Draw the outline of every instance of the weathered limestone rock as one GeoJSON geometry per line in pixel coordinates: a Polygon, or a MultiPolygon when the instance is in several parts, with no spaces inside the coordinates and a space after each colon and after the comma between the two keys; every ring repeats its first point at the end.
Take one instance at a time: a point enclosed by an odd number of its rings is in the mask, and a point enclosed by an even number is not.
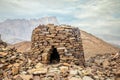
{"type": "Polygon", "coordinates": [[[13,66],[12,69],[12,74],[14,75],[18,74],[19,70],[19,67],[13,66]]]}
{"type": "Polygon", "coordinates": [[[81,78],[73,77],[68,80],[83,80],[81,78]]]}
{"type": "Polygon", "coordinates": [[[40,74],[33,74],[33,80],[42,80],[40,78],[40,74]]]}
{"type": "Polygon", "coordinates": [[[25,78],[23,78],[19,76],[18,75],[15,79],[14,77],[14,80],[23,80],[25,78]]]}
{"type": "Polygon", "coordinates": [[[35,74],[46,74],[47,72],[47,68],[42,68],[38,69],[34,69],[36,70],[32,73],[35,74]]]}
{"type": "Polygon", "coordinates": [[[59,67],[61,72],[66,73],[64,72],[68,71],[69,68],[66,66],[63,66],[59,67]]]}
{"type": "Polygon", "coordinates": [[[84,76],[83,79],[84,80],[95,80],[93,79],[92,78],[88,76],[84,76]]]}
{"type": "Polygon", "coordinates": [[[0,53],[0,57],[3,57],[7,55],[9,53],[1,52],[0,53]]]}
{"type": "Polygon", "coordinates": [[[70,75],[74,75],[74,76],[78,74],[78,70],[72,70],[74,69],[70,70],[70,75]]]}
{"type": "Polygon", "coordinates": [[[103,66],[104,68],[109,67],[110,64],[108,60],[106,58],[103,63],[103,66]]]}
{"type": "Polygon", "coordinates": [[[32,75],[18,75],[24,80],[30,80],[34,77],[32,75]]]}
{"type": "Polygon", "coordinates": [[[115,80],[120,80],[120,70],[116,72],[116,76],[115,80]]]}
{"type": "Polygon", "coordinates": [[[39,69],[37,68],[43,68],[45,66],[41,63],[39,63],[35,65],[35,68],[39,69]]]}

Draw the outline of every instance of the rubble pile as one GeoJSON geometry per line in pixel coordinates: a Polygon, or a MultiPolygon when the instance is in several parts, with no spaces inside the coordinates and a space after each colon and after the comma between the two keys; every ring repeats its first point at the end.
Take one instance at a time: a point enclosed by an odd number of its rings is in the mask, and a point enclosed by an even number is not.
{"type": "Polygon", "coordinates": [[[15,48],[10,48],[12,49],[3,48],[5,49],[1,48],[3,49],[0,51],[0,78],[6,77],[11,78],[15,75],[19,73],[20,66],[21,68],[22,66],[22,65],[24,62],[25,58],[24,58],[22,53],[17,52],[15,48]]]}
{"type": "Polygon", "coordinates": [[[92,57],[87,61],[86,62],[86,66],[92,69],[94,74],[95,75],[93,76],[98,75],[98,77],[108,78],[106,77],[112,78],[119,75],[119,80],[120,78],[120,53],[110,53],[112,54],[107,54],[101,55],[99,54],[94,57],[92,57]]]}
{"type": "Polygon", "coordinates": [[[59,26],[55,26],[54,24],[50,24],[46,25],[40,25],[36,28],[33,30],[32,37],[32,44],[31,48],[32,48],[33,55],[35,54],[39,54],[40,52],[41,56],[39,56],[39,60],[40,58],[41,60],[40,62],[45,64],[54,63],[60,63],[58,62],[62,63],[65,62],[70,64],[71,63],[76,63],[74,64],[83,66],[85,61],[84,60],[84,56],[82,43],[80,35],[80,30],[78,28],[74,28],[70,26],[63,25],[59,26]]]}
{"type": "MultiPolygon", "coordinates": [[[[120,57],[119,53],[115,54],[97,55],[96,56],[91,58],[87,61],[86,62],[86,67],[81,66],[72,64],[69,64],[65,62],[64,63],[50,64],[44,64],[39,61],[39,58],[36,58],[36,60],[32,60],[31,58],[32,53],[24,53],[16,52],[18,51],[14,48],[9,49],[5,48],[3,49],[2,47],[3,50],[0,51],[0,79],[3,80],[119,80],[120,78],[120,57]]],[[[35,55],[37,56],[32,56],[33,57],[39,56],[40,54],[35,55]]]]}

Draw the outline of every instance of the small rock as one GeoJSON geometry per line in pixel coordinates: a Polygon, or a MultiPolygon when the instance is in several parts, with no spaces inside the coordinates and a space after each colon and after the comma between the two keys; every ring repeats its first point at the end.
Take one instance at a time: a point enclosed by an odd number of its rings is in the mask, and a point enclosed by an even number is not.
{"type": "Polygon", "coordinates": [[[13,66],[12,69],[12,74],[14,75],[18,74],[19,70],[19,67],[17,67],[13,66]]]}
{"type": "Polygon", "coordinates": [[[89,75],[93,73],[91,71],[93,70],[90,68],[86,68],[86,70],[82,70],[82,73],[85,77],[85,75],[89,75]]]}
{"type": "Polygon", "coordinates": [[[116,72],[116,76],[115,80],[120,80],[120,70],[116,72]]]}
{"type": "Polygon", "coordinates": [[[68,67],[66,66],[62,66],[60,67],[59,67],[61,72],[63,72],[63,73],[67,71],[68,69],[68,67]]]}
{"type": "Polygon", "coordinates": [[[50,77],[54,77],[55,73],[51,72],[53,73],[49,73],[45,76],[50,77]]]}
{"type": "Polygon", "coordinates": [[[33,78],[33,76],[31,75],[23,75],[25,74],[19,76],[25,80],[29,80],[33,78]]]}
{"type": "Polygon", "coordinates": [[[33,80],[42,80],[40,78],[40,74],[33,74],[33,80]]]}
{"type": "Polygon", "coordinates": [[[77,75],[78,74],[78,70],[70,70],[70,75],[77,75]]]}
{"type": "Polygon", "coordinates": [[[36,70],[32,73],[35,74],[46,74],[47,72],[47,68],[40,68],[38,69],[34,69],[36,70]]]}
{"type": "Polygon", "coordinates": [[[23,80],[23,78],[19,76],[18,76],[13,80],[23,80]]]}
{"type": "Polygon", "coordinates": [[[19,74],[23,74],[23,75],[28,73],[25,71],[23,71],[19,74]]]}
{"type": "Polygon", "coordinates": [[[81,78],[73,77],[68,80],[83,80],[81,78]]]}
{"type": "Polygon", "coordinates": [[[48,72],[55,72],[60,73],[60,70],[57,68],[50,68],[48,72]]]}
{"type": "Polygon", "coordinates": [[[14,65],[13,63],[13,66],[18,67],[21,65],[19,63],[15,63],[14,65]]]}
{"type": "Polygon", "coordinates": [[[39,68],[44,67],[42,63],[39,63],[34,67],[38,69],[39,68]]]}
{"type": "Polygon", "coordinates": [[[0,64],[0,68],[2,68],[4,65],[5,64],[0,64]]]}
{"type": "Polygon", "coordinates": [[[68,66],[69,68],[70,64],[66,63],[63,63],[64,66],[68,66]]]}
{"type": "Polygon", "coordinates": [[[105,79],[108,80],[112,80],[109,78],[105,79]]]}
{"type": "Polygon", "coordinates": [[[99,80],[99,76],[94,75],[95,80],[99,80]]]}
{"type": "Polygon", "coordinates": [[[7,55],[8,54],[4,52],[0,52],[0,56],[2,56],[2,57],[7,55]]]}
{"type": "Polygon", "coordinates": [[[93,79],[92,78],[88,76],[84,76],[83,79],[84,80],[95,80],[93,79]]]}
{"type": "Polygon", "coordinates": [[[107,59],[105,60],[104,60],[103,64],[103,68],[104,68],[108,67],[110,63],[109,62],[107,59]]]}

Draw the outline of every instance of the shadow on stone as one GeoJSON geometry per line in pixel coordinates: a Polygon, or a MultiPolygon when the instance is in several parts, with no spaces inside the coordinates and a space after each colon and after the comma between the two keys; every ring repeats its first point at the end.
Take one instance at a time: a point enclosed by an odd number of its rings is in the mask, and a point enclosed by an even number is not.
{"type": "Polygon", "coordinates": [[[50,58],[50,64],[55,64],[60,62],[60,58],[59,53],[58,53],[56,48],[53,46],[52,46],[50,58]]]}

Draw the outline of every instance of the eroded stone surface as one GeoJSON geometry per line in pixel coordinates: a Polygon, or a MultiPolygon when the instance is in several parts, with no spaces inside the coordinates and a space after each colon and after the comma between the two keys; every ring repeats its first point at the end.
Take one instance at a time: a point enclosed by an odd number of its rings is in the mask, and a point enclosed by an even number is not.
{"type": "Polygon", "coordinates": [[[56,63],[60,62],[63,63],[65,62],[70,64],[73,63],[77,65],[85,66],[84,65],[84,56],[82,42],[80,35],[80,30],[77,28],[76,28],[69,26],[56,26],[52,24],[47,24],[49,25],[40,25],[36,28],[33,30],[32,37],[32,46],[31,46],[33,54],[37,54],[37,53],[41,55],[42,56],[38,56],[41,58],[40,62],[46,64],[52,63],[56,63]]]}

